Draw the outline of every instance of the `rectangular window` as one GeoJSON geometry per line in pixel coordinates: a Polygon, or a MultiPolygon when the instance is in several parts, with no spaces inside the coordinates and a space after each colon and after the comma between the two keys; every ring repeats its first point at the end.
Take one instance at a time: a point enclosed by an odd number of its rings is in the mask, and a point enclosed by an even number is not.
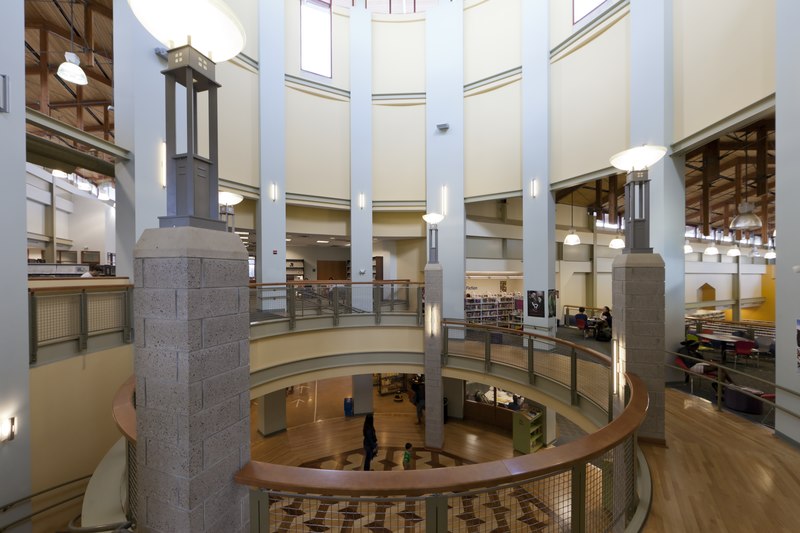
{"type": "Polygon", "coordinates": [[[582,19],[606,2],[606,0],[573,0],[573,24],[577,24],[582,19]]]}
{"type": "Polygon", "coordinates": [[[332,23],[331,0],[301,0],[301,70],[327,77],[332,77],[332,23]]]}

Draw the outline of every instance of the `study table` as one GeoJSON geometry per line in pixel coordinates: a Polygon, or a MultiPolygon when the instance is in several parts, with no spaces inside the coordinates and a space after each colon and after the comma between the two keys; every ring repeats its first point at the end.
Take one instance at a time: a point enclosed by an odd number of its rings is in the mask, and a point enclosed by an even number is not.
{"type": "Polygon", "coordinates": [[[714,342],[720,342],[720,348],[721,360],[724,364],[726,361],[726,352],[729,344],[733,346],[737,341],[748,340],[744,338],[726,334],[704,333],[695,333],[698,338],[714,342]]]}

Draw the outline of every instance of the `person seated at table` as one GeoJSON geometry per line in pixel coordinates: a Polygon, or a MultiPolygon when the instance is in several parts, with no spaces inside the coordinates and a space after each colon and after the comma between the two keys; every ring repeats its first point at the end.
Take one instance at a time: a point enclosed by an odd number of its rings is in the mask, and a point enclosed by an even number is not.
{"type": "Polygon", "coordinates": [[[576,315],[575,313],[574,317],[577,325],[579,319],[580,320],[584,320],[584,324],[588,325],[588,321],[589,317],[588,316],[585,312],[585,308],[583,307],[579,307],[579,311],[576,315]]]}
{"type": "Polygon", "coordinates": [[[612,317],[609,306],[604,306],[603,311],[601,314],[602,317],[605,321],[609,328],[613,328],[612,323],[612,317]]]}

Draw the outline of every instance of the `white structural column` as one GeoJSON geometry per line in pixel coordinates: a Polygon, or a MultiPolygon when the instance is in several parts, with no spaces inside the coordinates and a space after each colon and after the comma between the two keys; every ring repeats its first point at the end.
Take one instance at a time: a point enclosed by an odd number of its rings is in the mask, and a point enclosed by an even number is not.
{"type": "Polygon", "coordinates": [[[285,1],[270,2],[259,2],[259,107],[260,198],[257,214],[257,256],[256,277],[259,282],[285,283],[286,251],[285,159],[286,140],[285,128],[285,1]]]}
{"type": "Polygon", "coordinates": [[[372,374],[359,374],[352,377],[352,396],[353,400],[354,414],[357,415],[372,413],[374,409],[373,394],[374,389],[373,384],[372,374]]]}
{"type": "MultiPolygon", "coordinates": [[[[631,0],[631,21],[630,26],[631,74],[630,147],[645,144],[655,144],[669,147],[673,141],[674,100],[673,89],[673,0],[631,0]]],[[[684,156],[668,156],[649,170],[651,213],[650,232],[651,246],[656,253],[660,254],[665,264],[665,342],[667,348],[674,349],[684,337],[685,265],[683,246],[685,230],[684,156]]]]}
{"type": "Polygon", "coordinates": [[[557,310],[551,308],[547,297],[549,289],[555,289],[556,244],[555,239],[555,206],[554,197],[550,190],[549,167],[549,3],[545,1],[534,1],[522,3],[522,174],[521,179],[523,215],[523,267],[525,295],[530,291],[543,291],[545,307],[542,318],[529,316],[526,303],[524,323],[545,335],[555,336],[557,310]]]}
{"type": "Polygon", "coordinates": [[[434,8],[426,12],[426,189],[427,211],[441,213],[446,216],[439,225],[438,254],[444,277],[443,308],[443,318],[464,318],[465,251],[464,174],[463,29],[463,0],[455,0],[451,2],[441,2],[434,8]],[[447,125],[447,129],[440,129],[437,125],[447,125]]]}
{"type": "MultiPolygon", "coordinates": [[[[0,111],[0,158],[4,180],[4,196],[7,200],[0,214],[3,230],[0,234],[0,243],[10,254],[3,262],[2,289],[2,319],[0,323],[0,335],[3,345],[0,361],[0,423],[6,423],[10,417],[16,417],[18,432],[14,440],[0,444],[0,505],[31,495],[29,374],[28,362],[27,265],[22,253],[26,248],[26,210],[25,67],[24,0],[13,0],[4,3],[0,27],[0,104],[8,106],[6,112],[0,111]]],[[[29,513],[30,505],[24,504],[3,514],[3,523],[8,523],[29,513]]],[[[30,531],[29,526],[22,526],[19,531],[30,531]]]]}
{"type": "MultiPolygon", "coordinates": [[[[777,0],[776,53],[776,220],[777,233],[776,288],[776,384],[795,391],[800,390],[800,354],[798,324],[800,317],[800,241],[795,237],[796,228],[800,227],[800,211],[796,206],[800,193],[800,153],[797,149],[800,144],[800,58],[796,52],[800,47],[800,37],[795,22],[800,19],[800,3],[793,0],[777,0]]],[[[798,419],[776,409],[776,433],[800,443],[800,423],[798,419]]],[[[778,404],[800,414],[800,399],[777,390],[776,400],[778,404]]]]}
{"type": "Polygon", "coordinates": [[[155,54],[156,47],[164,47],[146,31],[133,14],[126,0],[114,0],[114,117],[115,143],[135,154],[133,159],[116,165],[116,230],[117,276],[133,276],[133,252],[136,242],[145,229],[159,227],[158,216],[166,216],[166,191],[161,182],[162,144],[165,138],[165,80],[161,72],[167,64],[155,54]]]}
{"type": "MultiPolygon", "coordinates": [[[[350,170],[350,236],[351,280],[355,282],[372,281],[372,85],[372,38],[371,13],[362,5],[350,7],[350,170]]],[[[353,306],[368,311],[372,310],[373,295],[371,286],[364,285],[353,287],[353,306]]]]}

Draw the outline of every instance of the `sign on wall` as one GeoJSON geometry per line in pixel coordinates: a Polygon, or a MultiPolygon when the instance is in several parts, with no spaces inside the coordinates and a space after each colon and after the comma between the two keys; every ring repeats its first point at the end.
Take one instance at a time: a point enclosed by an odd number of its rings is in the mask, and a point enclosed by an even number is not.
{"type": "Polygon", "coordinates": [[[527,293],[527,315],[530,317],[544,318],[545,314],[544,301],[544,291],[535,291],[529,290],[527,293]]]}

